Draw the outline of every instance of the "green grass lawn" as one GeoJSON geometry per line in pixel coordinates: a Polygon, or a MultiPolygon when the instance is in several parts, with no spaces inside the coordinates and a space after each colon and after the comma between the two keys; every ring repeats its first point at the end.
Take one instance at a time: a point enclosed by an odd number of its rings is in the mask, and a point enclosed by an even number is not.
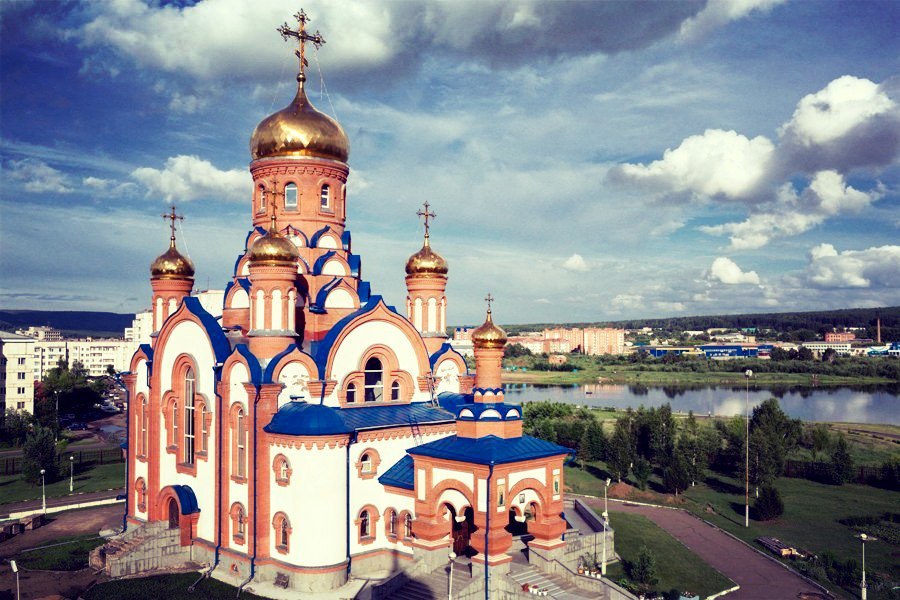
{"type": "MultiPolygon", "coordinates": [[[[74,479],[74,493],[92,492],[124,487],[125,483],[125,463],[114,463],[103,465],[98,465],[81,472],[76,471],[74,479]]],[[[41,484],[34,485],[23,480],[20,475],[0,476],[0,504],[37,499],[41,499],[41,484]]],[[[65,476],[54,482],[46,483],[46,497],[51,498],[60,497],[69,495],[69,477],[65,476]]]]}
{"type": "MultiPolygon", "coordinates": [[[[706,564],[695,554],[650,520],[640,515],[617,512],[613,508],[610,512],[610,521],[615,531],[615,544],[617,553],[627,562],[636,561],[641,546],[646,545],[656,558],[656,574],[660,581],[652,588],[661,591],[667,591],[674,588],[680,591],[688,591],[705,597],[735,586],[734,582],[706,564]]],[[[617,581],[627,577],[623,563],[618,563],[608,567],[607,574],[610,579],[617,581]]]]}
{"type": "MultiPolygon", "coordinates": [[[[80,596],[86,600],[144,600],[148,598],[156,598],[168,600],[218,600],[222,598],[233,598],[237,592],[237,588],[213,579],[207,579],[201,582],[193,592],[188,591],[188,587],[198,579],[198,573],[181,573],[183,574],[165,575],[143,578],[112,581],[95,586],[80,596]]],[[[248,592],[242,592],[240,598],[248,600],[263,599],[248,592]]]]}
{"type": "MultiPolygon", "coordinates": [[[[842,560],[861,561],[861,542],[853,537],[857,532],[837,521],[845,517],[871,515],[900,510],[900,493],[867,486],[854,485],[834,486],[798,479],[781,478],[776,483],[785,505],[785,514],[769,523],[751,520],[749,529],[743,526],[744,497],[743,482],[710,472],[707,482],[690,489],[686,494],[688,501],[684,507],[761,549],[754,541],[759,536],[776,537],[789,544],[818,555],[828,551],[842,560]],[[706,512],[707,503],[715,509],[715,514],[706,512]]],[[[875,572],[889,578],[893,575],[896,586],[900,567],[900,548],[883,541],[868,543],[866,550],[866,563],[867,573],[875,572]]],[[[869,598],[889,597],[870,591],[869,598]]]]}
{"type": "Polygon", "coordinates": [[[19,555],[18,560],[20,566],[29,569],[61,571],[73,571],[88,567],[88,556],[90,551],[104,543],[104,539],[95,535],[85,535],[68,538],[62,538],[51,545],[27,551],[19,555]]]}

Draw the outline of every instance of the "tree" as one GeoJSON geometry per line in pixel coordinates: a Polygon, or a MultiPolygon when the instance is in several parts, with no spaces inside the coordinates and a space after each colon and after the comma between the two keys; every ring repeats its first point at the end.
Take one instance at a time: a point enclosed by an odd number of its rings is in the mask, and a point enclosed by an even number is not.
{"type": "Polygon", "coordinates": [[[823,424],[818,424],[812,429],[811,436],[811,447],[814,460],[818,460],[819,454],[825,452],[831,445],[831,437],[827,426],[823,424]]]}
{"type": "Polygon", "coordinates": [[[556,429],[552,420],[546,418],[539,421],[535,424],[533,432],[535,437],[551,442],[556,443],[557,439],[556,429]]]}
{"type": "Polygon", "coordinates": [[[34,420],[31,414],[26,411],[18,411],[12,408],[8,408],[2,416],[2,427],[0,427],[3,439],[14,446],[20,446],[25,440],[28,432],[34,420]]]}
{"type": "Polygon", "coordinates": [[[638,457],[636,461],[634,462],[633,473],[638,485],[638,488],[642,491],[646,490],[649,479],[652,473],[652,466],[649,461],[642,457],[638,457]]]}
{"type": "Polygon", "coordinates": [[[833,348],[827,348],[822,355],[822,362],[829,363],[833,363],[837,356],[837,351],[833,348]]]}
{"type": "Polygon", "coordinates": [[[831,457],[830,471],[832,483],[838,485],[842,485],[852,479],[854,470],[854,463],[849,451],[847,441],[842,433],[838,435],[831,457]]]}
{"type": "Polygon", "coordinates": [[[767,521],[775,518],[784,513],[784,504],[776,487],[767,485],[760,488],[758,497],[754,503],[754,507],[758,520],[767,521]]]}
{"type": "Polygon", "coordinates": [[[663,468],[663,483],[665,488],[669,491],[674,493],[677,498],[679,491],[684,491],[691,484],[692,478],[692,471],[690,463],[682,447],[676,446],[671,456],[663,468]]]}
{"type": "Polygon", "coordinates": [[[54,430],[37,425],[27,436],[23,448],[23,478],[34,484],[40,483],[41,477],[40,471],[44,468],[46,480],[51,481],[55,480],[57,472],[57,451],[54,430]]]}
{"type": "Polygon", "coordinates": [[[815,358],[812,350],[805,346],[801,346],[798,352],[797,358],[802,361],[811,361],[815,358]]]}
{"type": "Polygon", "coordinates": [[[613,435],[608,445],[606,456],[607,465],[620,483],[626,477],[636,456],[634,435],[632,429],[632,421],[630,411],[626,416],[617,420],[613,435]]]}
{"type": "Polygon", "coordinates": [[[605,435],[601,424],[593,418],[587,425],[584,431],[580,446],[585,447],[586,456],[588,460],[593,461],[601,460],[604,456],[606,443],[605,435]]]}
{"type": "Polygon", "coordinates": [[[658,577],[656,573],[656,562],[655,557],[645,544],[640,548],[637,560],[631,565],[630,574],[631,578],[642,585],[647,590],[658,582],[658,577]]]}
{"type": "Polygon", "coordinates": [[[799,420],[789,419],[781,409],[776,398],[770,398],[754,409],[750,422],[750,477],[755,486],[770,485],[782,474],[787,453],[796,446],[802,429],[799,420]]]}

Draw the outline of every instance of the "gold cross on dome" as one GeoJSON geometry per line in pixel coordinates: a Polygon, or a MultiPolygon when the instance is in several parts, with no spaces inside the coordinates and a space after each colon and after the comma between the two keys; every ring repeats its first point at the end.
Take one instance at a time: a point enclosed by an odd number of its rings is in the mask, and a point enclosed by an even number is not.
{"type": "Polygon", "coordinates": [[[184,216],[176,214],[176,207],[173,203],[171,206],[170,212],[165,214],[161,215],[164,220],[169,220],[170,222],[171,235],[170,240],[174,245],[175,239],[175,230],[176,228],[175,223],[177,220],[184,221],[184,216]]]}
{"type": "Polygon", "coordinates": [[[306,33],[306,25],[309,19],[304,10],[301,10],[293,16],[299,23],[297,30],[292,30],[286,22],[276,30],[283,38],[286,42],[290,38],[297,38],[299,49],[294,51],[300,62],[300,72],[297,78],[301,81],[305,81],[305,68],[309,65],[305,57],[305,46],[306,42],[311,42],[317,48],[326,42],[318,30],[313,34],[306,33]]]}
{"type": "Polygon", "coordinates": [[[419,210],[416,214],[424,220],[425,233],[425,237],[429,237],[429,220],[436,218],[436,213],[429,211],[430,205],[427,200],[424,203],[424,210],[419,210]]]}
{"type": "Polygon", "coordinates": [[[492,302],[495,300],[491,293],[488,293],[484,300],[486,301],[487,305],[487,310],[489,314],[491,312],[492,302]]]}

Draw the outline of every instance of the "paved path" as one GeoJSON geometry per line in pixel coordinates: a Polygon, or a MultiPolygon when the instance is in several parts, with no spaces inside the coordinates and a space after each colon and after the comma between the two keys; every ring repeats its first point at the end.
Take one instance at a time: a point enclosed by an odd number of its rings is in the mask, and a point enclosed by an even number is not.
{"type": "MultiPolygon", "coordinates": [[[[47,498],[47,508],[70,505],[88,502],[96,500],[103,500],[117,497],[118,495],[125,494],[125,488],[115,490],[111,490],[61,496],[57,497],[47,498]]],[[[0,504],[0,519],[5,518],[4,516],[19,512],[31,510],[38,511],[42,508],[42,499],[35,499],[26,501],[0,504]]],[[[121,505],[119,508],[120,513],[125,509],[121,505]]]]}
{"type": "MultiPolygon", "coordinates": [[[[686,511],[624,504],[619,502],[610,502],[610,512],[626,512],[640,514],[650,519],[681,542],[711,566],[733,580],[741,589],[726,596],[727,600],[758,600],[762,599],[779,600],[794,600],[804,593],[808,594],[821,593],[819,589],[784,567],[723,532],[709,525],[686,511]]],[[[609,519],[615,529],[615,517],[613,513],[609,519]]]]}

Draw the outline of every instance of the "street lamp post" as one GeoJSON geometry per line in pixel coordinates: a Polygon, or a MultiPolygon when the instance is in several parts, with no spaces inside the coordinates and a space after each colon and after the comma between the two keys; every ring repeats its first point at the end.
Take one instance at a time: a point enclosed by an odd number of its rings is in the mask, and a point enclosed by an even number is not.
{"type": "Polygon", "coordinates": [[[865,572],[865,545],[867,541],[875,541],[878,539],[861,532],[858,537],[862,542],[862,567],[861,590],[861,599],[866,600],[867,596],[867,588],[865,572]]]}
{"type": "Polygon", "coordinates": [[[16,600],[20,600],[19,580],[19,576],[17,562],[11,559],[10,564],[12,572],[16,575],[16,600]]]}
{"type": "Polygon", "coordinates": [[[73,491],[74,487],[74,456],[70,454],[70,487],[69,485],[70,495],[73,491]]]}
{"type": "Polygon", "coordinates": [[[448,600],[452,600],[452,590],[453,572],[453,568],[454,562],[457,557],[456,552],[451,552],[448,557],[449,559],[449,569],[448,592],[448,600]]]}
{"type": "Polygon", "coordinates": [[[46,515],[46,505],[45,484],[45,473],[46,473],[45,469],[41,469],[40,472],[42,484],[42,512],[46,515]]]}
{"type": "Polygon", "coordinates": [[[746,387],[746,401],[745,405],[746,421],[745,448],[745,527],[749,529],[749,424],[750,420],[749,405],[749,382],[752,375],[752,370],[748,369],[745,371],[746,387]]]}
{"type": "Polygon", "coordinates": [[[608,535],[607,533],[609,521],[608,506],[608,493],[607,495],[608,488],[611,483],[611,479],[607,478],[605,481],[604,492],[604,511],[602,515],[604,520],[603,527],[603,540],[602,551],[601,576],[606,576],[607,558],[607,539],[608,535]]]}

